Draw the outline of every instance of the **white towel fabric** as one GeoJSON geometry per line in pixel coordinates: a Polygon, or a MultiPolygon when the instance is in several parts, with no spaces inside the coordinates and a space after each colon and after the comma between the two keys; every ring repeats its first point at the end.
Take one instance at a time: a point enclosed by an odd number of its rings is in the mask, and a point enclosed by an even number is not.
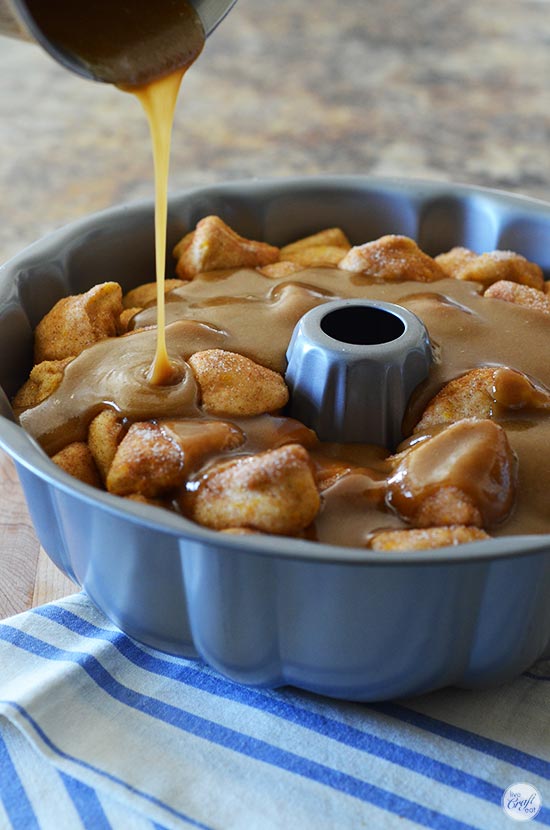
{"type": "Polygon", "coordinates": [[[407,830],[417,826],[447,830],[497,830],[518,825],[502,810],[503,791],[516,782],[526,782],[539,792],[543,804],[532,824],[550,825],[550,660],[496,690],[477,692],[449,689],[411,700],[376,704],[344,703],[287,688],[276,690],[253,689],[231,682],[199,662],[169,656],[143,646],[120,633],[81,593],[0,623],[0,829],[33,830],[196,828],[207,830],[319,830],[375,828],[407,830]]]}

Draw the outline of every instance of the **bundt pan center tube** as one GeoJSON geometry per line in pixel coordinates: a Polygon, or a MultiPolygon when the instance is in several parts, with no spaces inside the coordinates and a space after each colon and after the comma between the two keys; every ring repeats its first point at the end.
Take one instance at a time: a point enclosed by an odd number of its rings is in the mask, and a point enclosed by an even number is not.
{"type": "Polygon", "coordinates": [[[402,423],[410,396],[416,387],[428,377],[432,356],[428,335],[422,322],[410,311],[393,303],[352,300],[341,300],[323,304],[306,313],[295,327],[287,353],[288,365],[285,377],[290,393],[290,414],[314,430],[322,441],[369,443],[386,447],[393,450],[402,439],[402,423]]]}
{"type": "MultiPolygon", "coordinates": [[[[8,402],[27,377],[32,363],[33,328],[60,297],[86,291],[99,281],[117,280],[125,291],[148,280],[154,271],[153,208],[150,203],[118,207],[81,220],[39,241],[2,267],[0,274],[0,386],[0,444],[15,461],[39,539],[53,561],[89,594],[98,607],[131,637],[176,655],[200,656],[228,677],[240,682],[274,687],[286,684],[345,699],[369,701],[415,695],[452,684],[477,689],[510,680],[550,652],[550,536],[511,536],[436,550],[386,553],[267,535],[232,536],[211,531],[173,513],[96,490],[62,472],[15,422],[8,402]]],[[[217,214],[242,235],[280,245],[330,226],[341,225],[354,245],[390,233],[409,235],[431,256],[460,244],[480,252],[498,248],[518,251],[550,273],[550,204],[487,190],[454,185],[361,177],[321,177],[215,185],[183,193],[171,201],[168,244],[173,245],[205,215],[217,214]]],[[[348,372],[354,371],[353,351],[392,349],[413,330],[414,320],[405,319],[401,308],[368,312],[370,330],[378,332],[376,344],[357,342],[357,328],[344,304],[333,317],[327,303],[322,305],[320,331],[335,347],[348,372]]],[[[376,391],[388,395],[396,382],[403,406],[432,356],[421,330],[413,350],[415,370],[405,369],[405,350],[391,357],[397,378],[376,391]]],[[[340,409],[365,425],[350,400],[340,409]]],[[[324,403],[327,390],[312,382],[312,395],[324,403]]],[[[387,436],[388,447],[400,440],[394,423],[387,436]]],[[[295,342],[290,349],[289,381],[292,386],[295,342]]]]}

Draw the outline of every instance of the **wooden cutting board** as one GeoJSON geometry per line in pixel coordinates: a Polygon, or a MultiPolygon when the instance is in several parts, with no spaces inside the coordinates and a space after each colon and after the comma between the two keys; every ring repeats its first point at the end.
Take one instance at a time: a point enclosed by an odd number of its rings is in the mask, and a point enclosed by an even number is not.
{"type": "Polygon", "coordinates": [[[0,619],[4,618],[50,601],[76,592],[79,588],[57,569],[41,547],[34,531],[14,465],[9,457],[0,451],[0,619]]]}

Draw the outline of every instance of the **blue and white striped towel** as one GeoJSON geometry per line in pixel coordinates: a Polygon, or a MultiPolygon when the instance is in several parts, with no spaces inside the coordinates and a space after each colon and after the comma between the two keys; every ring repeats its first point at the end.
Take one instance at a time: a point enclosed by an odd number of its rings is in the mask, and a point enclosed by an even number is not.
{"type": "Polygon", "coordinates": [[[449,830],[515,827],[500,805],[504,790],[516,782],[527,782],[539,792],[543,805],[533,822],[550,826],[550,661],[500,689],[476,693],[450,689],[408,701],[367,705],[333,701],[287,688],[275,691],[252,689],[230,682],[200,663],[171,657],[142,646],[117,631],[82,593],[18,616],[0,623],[0,828],[90,830],[193,827],[214,830],[313,830],[428,827],[449,830]]]}

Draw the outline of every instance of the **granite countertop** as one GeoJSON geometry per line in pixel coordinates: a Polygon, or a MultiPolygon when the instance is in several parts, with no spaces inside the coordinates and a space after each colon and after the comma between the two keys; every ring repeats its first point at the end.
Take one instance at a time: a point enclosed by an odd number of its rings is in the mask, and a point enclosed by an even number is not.
{"type": "MultiPolygon", "coordinates": [[[[450,180],[487,185],[550,199],[550,18],[544,0],[501,0],[497,6],[466,0],[388,0],[382,4],[367,0],[319,0],[315,3],[261,0],[241,0],[208,42],[205,51],[184,81],[176,118],[170,187],[173,191],[200,184],[248,177],[327,173],[366,173],[450,180]]],[[[113,88],[83,80],[61,68],[37,47],[0,38],[1,95],[0,100],[0,258],[1,262],[44,233],[82,215],[122,201],[152,196],[152,170],[146,123],[135,100],[113,88]]]]}

